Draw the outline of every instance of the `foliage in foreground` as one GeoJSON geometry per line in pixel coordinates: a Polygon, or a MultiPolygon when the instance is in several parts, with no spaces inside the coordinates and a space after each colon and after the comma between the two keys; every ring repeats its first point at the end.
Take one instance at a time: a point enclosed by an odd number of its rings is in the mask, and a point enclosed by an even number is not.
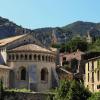
{"type": "Polygon", "coordinates": [[[57,89],[56,90],[56,94],[53,99],[54,100],[86,100],[91,96],[91,92],[86,88],[84,86],[82,82],[79,82],[74,80],[72,81],[62,81],[59,88],[57,89]]]}
{"type": "Polygon", "coordinates": [[[88,100],[100,100],[100,92],[96,92],[98,93],[93,93],[91,97],[90,96],[88,100]]]}

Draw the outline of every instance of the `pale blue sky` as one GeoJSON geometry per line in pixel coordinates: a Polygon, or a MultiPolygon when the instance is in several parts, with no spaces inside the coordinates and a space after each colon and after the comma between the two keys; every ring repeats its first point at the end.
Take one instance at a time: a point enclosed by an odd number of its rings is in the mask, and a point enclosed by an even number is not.
{"type": "Polygon", "coordinates": [[[62,26],[66,25],[75,21],[81,20],[86,21],[96,22],[100,22],[100,0],[0,0],[0,16],[7,18],[19,25],[22,25],[24,27],[33,29],[37,28],[46,27],[51,27],[62,26]]]}

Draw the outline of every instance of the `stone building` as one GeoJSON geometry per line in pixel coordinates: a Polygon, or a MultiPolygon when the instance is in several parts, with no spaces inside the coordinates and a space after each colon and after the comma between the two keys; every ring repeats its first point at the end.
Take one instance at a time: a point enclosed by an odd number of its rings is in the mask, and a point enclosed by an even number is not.
{"type": "Polygon", "coordinates": [[[66,53],[61,53],[59,56],[59,58],[60,66],[64,66],[70,68],[70,69],[73,73],[77,73],[78,72],[83,73],[82,70],[83,72],[82,67],[82,63],[83,63],[82,59],[82,55],[86,54],[85,53],[78,50],[76,52],[68,53],[64,54],[66,53]]]}
{"type": "Polygon", "coordinates": [[[55,70],[55,66],[56,52],[46,48],[30,34],[24,35],[16,36],[0,40],[0,79],[3,81],[5,89],[6,88],[23,88],[30,89],[34,91],[44,91],[49,89],[52,88],[53,84],[52,83],[54,82],[52,82],[54,78],[57,79],[56,76],[54,76],[52,75],[56,75],[52,73],[56,73],[55,70]]]}
{"type": "Polygon", "coordinates": [[[91,58],[86,61],[85,66],[85,77],[84,81],[85,87],[89,88],[90,91],[95,92],[96,92],[100,91],[100,56],[92,58],[91,58]]]}

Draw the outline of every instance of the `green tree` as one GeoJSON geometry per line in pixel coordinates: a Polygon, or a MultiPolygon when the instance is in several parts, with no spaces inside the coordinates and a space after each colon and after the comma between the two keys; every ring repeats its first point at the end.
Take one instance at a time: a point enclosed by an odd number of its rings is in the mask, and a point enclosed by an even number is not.
{"type": "Polygon", "coordinates": [[[70,87],[70,81],[64,81],[64,80],[60,82],[60,86],[57,90],[56,88],[56,94],[54,98],[54,100],[64,100],[65,99],[70,87]]]}
{"type": "Polygon", "coordinates": [[[54,98],[54,100],[87,100],[89,96],[90,97],[91,96],[91,92],[87,89],[85,88],[82,82],[79,82],[75,80],[71,81],[63,81],[60,86],[56,91],[57,92],[54,98]]]}
{"type": "Polygon", "coordinates": [[[91,97],[88,98],[88,100],[100,100],[100,92],[96,93],[93,93],[91,97]]]}

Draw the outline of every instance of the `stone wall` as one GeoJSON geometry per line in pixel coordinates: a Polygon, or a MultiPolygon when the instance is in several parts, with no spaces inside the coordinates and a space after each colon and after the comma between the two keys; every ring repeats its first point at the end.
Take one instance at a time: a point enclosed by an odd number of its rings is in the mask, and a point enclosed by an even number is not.
{"type": "Polygon", "coordinates": [[[5,92],[3,98],[3,100],[47,100],[48,96],[51,95],[53,96],[54,94],[40,93],[29,93],[15,92],[5,92]]]}

